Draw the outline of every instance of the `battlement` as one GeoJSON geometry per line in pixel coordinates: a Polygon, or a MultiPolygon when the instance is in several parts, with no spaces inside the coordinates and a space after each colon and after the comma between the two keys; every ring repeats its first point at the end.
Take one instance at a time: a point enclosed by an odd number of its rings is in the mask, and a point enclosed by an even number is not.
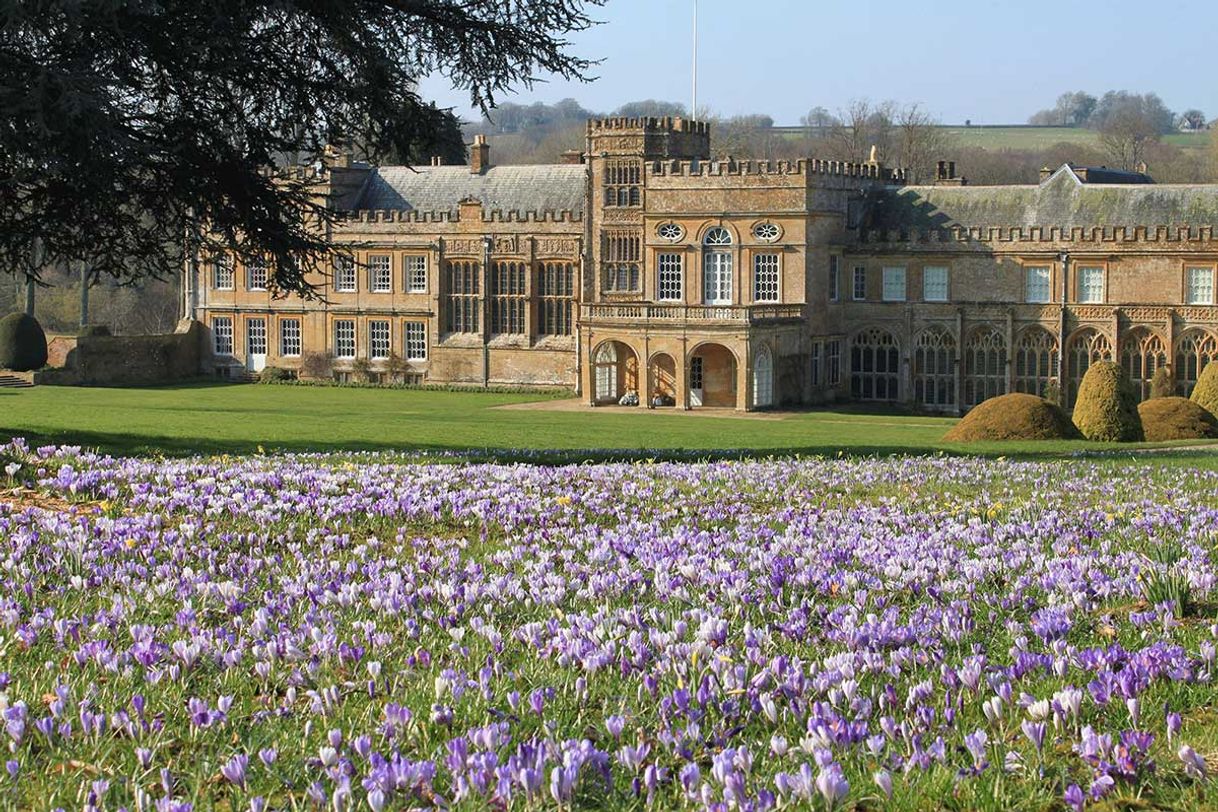
{"type": "Polygon", "coordinates": [[[594,135],[604,131],[674,132],[709,135],[709,123],[680,117],[665,116],[663,117],[613,117],[601,119],[592,119],[587,122],[588,135],[594,135]]]}
{"type": "Polygon", "coordinates": [[[651,162],[651,175],[659,177],[711,177],[757,175],[833,176],[878,181],[895,184],[904,184],[907,178],[907,169],[890,169],[874,163],[856,163],[815,159],[800,159],[796,161],[742,160],[728,159],[701,161],[665,160],[651,162]]]}
{"type": "Polygon", "coordinates": [[[1057,227],[968,227],[955,226],[916,230],[862,229],[859,235],[860,243],[912,247],[923,244],[976,243],[1015,243],[1038,244],[1072,243],[1089,244],[1133,244],[1214,243],[1217,236],[1212,226],[1171,226],[1161,225],[1156,227],[1138,226],[1132,228],[1121,226],[1076,227],[1068,229],[1057,227]]]}
{"type": "MultiPolygon", "coordinates": [[[[345,222],[350,223],[371,224],[390,223],[416,224],[457,223],[461,219],[456,212],[443,211],[393,210],[358,210],[350,213],[345,222]]],[[[504,211],[496,209],[484,212],[481,222],[502,223],[579,223],[583,221],[583,213],[576,211],[520,211],[512,210],[504,211]]]]}

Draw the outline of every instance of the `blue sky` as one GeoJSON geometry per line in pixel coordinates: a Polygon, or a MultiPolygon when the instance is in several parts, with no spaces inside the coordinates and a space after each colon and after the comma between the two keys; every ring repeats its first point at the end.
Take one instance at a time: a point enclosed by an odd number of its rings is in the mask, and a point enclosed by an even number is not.
{"type": "MultiPolygon", "coordinates": [[[[1218,4],[1213,0],[1050,0],[947,2],[903,2],[897,0],[699,0],[699,105],[724,115],[757,112],[771,114],[778,124],[795,124],[807,110],[820,104],[835,112],[856,98],[918,102],[946,123],[1019,123],[1067,90],[1084,89],[1097,95],[1108,88],[1158,92],[1174,111],[1198,106],[1211,118],[1218,117],[1218,82],[1214,82],[1218,36],[1218,4]]],[[[574,97],[589,109],[607,111],[627,101],[652,97],[689,103],[692,0],[612,0],[592,13],[605,23],[573,40],[574,53],[604,61],[592,71],[598,78],[589,84],[546,81],[502,100],[526,103],[574,97]]],[[[443,77],[431,76],[422,83],[423,94],[472,118],[468,100],[443,77]]]]}

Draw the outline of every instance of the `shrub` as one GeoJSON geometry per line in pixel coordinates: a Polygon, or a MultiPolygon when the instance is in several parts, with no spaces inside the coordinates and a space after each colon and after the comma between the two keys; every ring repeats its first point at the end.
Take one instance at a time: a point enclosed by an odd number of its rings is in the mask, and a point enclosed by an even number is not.
{"type": "Polygon", "coordinates": [[[367,383],[372,382],[372,372],[370,360],[363,357],[355,359],[352,363],[352,372],[354,377],[358,382],[367,383]]]}
{"type": "Polygon", "coordinates": [[[1160,366],[1155,372],[1152,377],[1150,385],[1150,398],[1165,398],[1174,396],[1174,384],[1171,375],[1166,366],[1160,366]]]}
{"type": "Polygon", "coordinates": [[[99,337],[110,336],[111,332],[108,326],[99,324],[97,325],[86,325],[81,327],[78,331],[77,335],[81,337],[99,337]]]}
{"type": "Polygon", "coordinates": [[[402,380],[404,374],[407,368],[406,361],[395,350],[391,350],[385,362],[385,367],[388,377],[389,383],[396,383],[402,380]]]}
{"type": "Polygon", "coordinates": [[[1118,442],[1141,441],[1144,435],[1137,407],[1137,399],[1131,384],[1123,368],[1118,364],[1108,361],[1097,361],[1090,366],[1082,380],[1073,413],[1073,422],[1087,439],[1095,441],[1118,442]]]}
{"type": "Polygon", "coordinates": [[[263,369],[259,374],[259,381],[263,383],[273,383],[291,380],[293,376],[289,370],[280,367],[268,366],[263,369]]]}
{"type": "Polygon", "coordinates": [[[1053,378],[1048,380],[1044,388],[1043,397],[1045,400],[1059,407],[1063,406],[1063,402],[1060,385],[1057,379],[1053,378]]]}
{"type": "Polygon", "coordinates": [[[1173,396],[1153,398],[1139,404],[1138,409],[1146,441],[1161,441],[1187,439],[1198,439],[1218,437],[1218,419],[1198,404],[1186,398],[1173,396]]]}
{"type": "Polygon", "coordinates": [[[1191,400],[1199,405],[1213,416],[1218,417],[1218,362],[1211,362],[1205,366],[1191,395],[1191,400]]]}
{"type": "Polygon", "coordinates": [[[972,409],[943,437],[946,442],[970,442],[992,440],[1036,440],[1077,439],[1081,436],[1064,411],[1054,403],[1031,394],[1013,393],[988,399],[972,409]]]}
{"type": "Polygon", "coordinates": [[[328,353],[314,352],[305,352],[301,359],[300,376],[304,378],[319,379],[331,379],[333,370],[333,359],[328,353]]]}
{"type": "Polygon", "coordinates": [[[13,313],[0,320],[0,369],[8,369],[16,371],[29,371],[41,369],[46,364],[48,356],[47,343],[44,331],[36,319],[24,313],[13,313]]]}

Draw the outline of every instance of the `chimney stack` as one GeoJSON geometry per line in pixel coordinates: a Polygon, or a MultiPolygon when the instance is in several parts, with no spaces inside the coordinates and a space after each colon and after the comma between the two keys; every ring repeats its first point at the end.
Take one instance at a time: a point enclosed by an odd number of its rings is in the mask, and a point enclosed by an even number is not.
{"type": "Polygon", "coordinates": [[[583,153],[578,150],[566,150],[560,154],[559,160],[560,164],[571,165],[581,164],[584,162],[583,153]]]}
{"type": "Polygon", "coordinates": [[[935,186],[962,186],[967,185],[967,179],[956,175],[956,166],[954,161],[939,160],[936,164],[936,175],[934,183],[935,186]]]}
{"type": "Polygon", "coordinates": [[[479,134],[474,136],[474,141],[470,154],[470,170],[472,174],[483,174],[490,166],[490,148],[486,141],[485,135],[479,134]]]}

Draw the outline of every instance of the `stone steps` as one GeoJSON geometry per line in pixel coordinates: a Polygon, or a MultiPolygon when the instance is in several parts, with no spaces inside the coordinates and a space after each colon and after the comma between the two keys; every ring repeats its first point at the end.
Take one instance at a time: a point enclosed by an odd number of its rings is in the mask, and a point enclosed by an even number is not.
{"type": "Polygon", "coordinates": [[[28,388],[33,386],[34,384],[22,377],[16,375],[4,373],[0,373],[0,388],[28,388]]]}

